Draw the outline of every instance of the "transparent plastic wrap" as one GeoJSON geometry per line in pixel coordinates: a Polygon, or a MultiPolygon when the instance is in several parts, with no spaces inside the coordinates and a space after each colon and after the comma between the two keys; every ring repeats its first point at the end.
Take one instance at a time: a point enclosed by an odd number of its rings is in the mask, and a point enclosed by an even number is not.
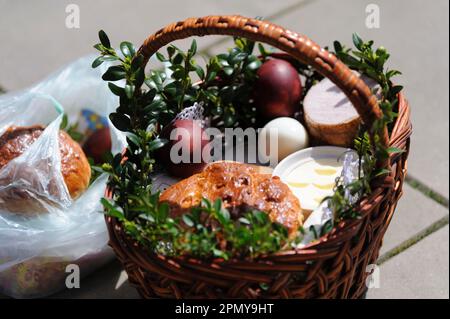
{"type": "MultiPolygon", "coordinates": [[[[117,107],[118,98],[111,94],[101,76],[107,68],[106,64],[96,69],[91,69],[92,55],[80,59],[50,76],[40,83],[26,90],[0,95],[0,137],[12,127],[25,127],[41,125],[45,128],[36,140],[17,157],[11,160],[0,168],[0,293],[17,298],[31,298],[48,296],[66,287],[66,265],[71,264],[79,265],[81,277],[86,275],[113,259],[113,253],[107,245],[108,237],[104,221],[100,199],[104,194],[107,178],[106,174],[99,176],[78,198],[72,199],[61,172],[60,135],[60,126],[63,112],[67,114],[70,121],[83,113],[95,114],[106,120],[108,114],[117,107]],[[35,203],[26,205],[26,214],[20,203],[35,203]]],[[[113,153],[121,151],[125,144],[125,136],[107,123],[110,129],[112,148],[113,153]]]]}

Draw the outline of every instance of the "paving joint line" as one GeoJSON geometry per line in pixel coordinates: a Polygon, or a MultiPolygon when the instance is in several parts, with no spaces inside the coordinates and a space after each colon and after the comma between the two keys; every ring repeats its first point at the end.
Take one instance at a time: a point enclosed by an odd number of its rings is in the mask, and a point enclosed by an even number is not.
{"type": "MultiPolygon", "coordinates": [[[[377,264],[381,265],[419,242],[425,238],[449,224],[449,216],[447,215],[432,224],[410,238],[401,243],[384,254],[378,259],[377,264]]],[[[420,192],[437,203],[449,210],[449,199],[409,174],[406,176],[405,181],[408,185],[420,192]]],[[[264,18],[268,20],[274,20],[292,11],[298,9],[317,0],[304,0],[282,9],[264,18]]],[[[210,44],[201,50],[199,53],[210,56],[209,52],[212,48],[225,42],[228,38],[222,38],[210,44]]],[[[0,94],[6,93],[6,90],[0,86],[0,94]]]]}
{"type": "MultiPolygon", "coordinates": [[[[436,232],[449,224],[449,215],[447,215],[438,220],[410,238],[401,243],[384,254],[378,259],[377,264],[381,265],[416,244],[430,235],[436,232]]],[[[405,181],[407,184],[427,197],[449,210],[449,199],[442,195],[425,184],[418,179],[410,175],[406,175],[405,181]]]]}
{"type": "Polygon", "coordinates": [[[413,246],[430,235],[441,229],[449,224],[449,215],[446,215],[421,231],[415,235],[401,243],[384,254],[377,260],[377,265],[381,265],[387,261],[398,255],[409,248],[413,246]]]}
{"type": "Polygon", "coordinates": [[[418,179],[408,174],[405,179],[405,182],[410,186],[423,194],[437,203],[443,206],[448,210],[449,208],[449,199],[446,197],[425,184],[418,179]]]}

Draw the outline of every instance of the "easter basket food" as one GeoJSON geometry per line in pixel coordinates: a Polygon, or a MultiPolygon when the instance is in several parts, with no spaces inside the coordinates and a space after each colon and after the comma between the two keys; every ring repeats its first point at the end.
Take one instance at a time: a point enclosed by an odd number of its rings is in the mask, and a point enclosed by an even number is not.
{"type": "MultiPolygon", "coordinates": [[[[376,263],[383,237],[402,192],[411,131],[408,105],[399,86],[392,83],[391,78],[400,72],[384,68],[389,55],[384,48],[373,49],[373,41],[365,42],[355,33],[353,51],[335,41],[333,53],[323,49],[306,37],[266,21],[238,16],[207,16],[174,23],[149,36],[137,52],[129,42],[120,43],[121,55],[113,49],[105,32],[99,31],[100,43],[95,46],[102,54],[93,63],[94,68],[105,61],[117,61],[103,76],[113,93],[120,97],[120,105],[110,118],[115,127],[127,133],[128,147],[102,168],[111,175],[103,202],[111,245],[128,274],[129,280],[144,298],[362,298],[366,292],[367,266],[376,263]],[[205,159],[176,163],[171,152],[176,144],[204,150],[210,139],[203,137],[193,140],[194,120],[199,120],[200,133],[207,126],[218,127],[217,136],[229,127],[241,128],[264,127],[260,134],[276,120],[280,129],[295,128],[284,140],[279,136],[278,156],[285,159],[274,168],[273,176],[261,166],[225,161],[207,164],[205,159]],[[308,212],[308,194],[296,191],[303,185],[290,183],[279,172],[304,157],[312,157],[332,151],[337,146],[346,147],[345,157],[350,163],[336,177],[332,166],[317,167],[316,172],[335,177],[331,193],[320,200],[318,206],[308,212]],[[195,63],[196,42],[185,53],[171,44],[167,48],[167,56],[157,51],[174,40],[212,34],[234,36],[236,47],[211,58],[204,69],[195,63]],[[351,104],[358,121],[342,117],[338,107],[328,107],[330,94],[338,97],[337,105],[351,104]],[[170,71],[153,70],[146,76],[145,65],[154,54],[170,71]],[[163,176],[185,177],[160,193],[161,185],[173,183],[160,180],[161,169],[163,176]],[[189,133],[184,141],[173,135],[174,128],[182,128],[189,133]],[[324,105],[330,117],[309,108],[324,105]],[[285,51],[281,53],[266,48],[264,44],[285,51]],[[329,117],[339,119],[340,123],[329,123],[329,117]],[[253,54],[256,40],[260,53],[253,54]],[[330,216],[324,223],[322,210],[330,216]],[[308,145],[308,134],[312,148],[302,149],[308,145]],[[112,83],[121,79],[123,86],[112,83]],[[286,76],[294,70],[295,76],[286,76]]],[[[319,189],[325,186],[313,180],[319,189]]]]}

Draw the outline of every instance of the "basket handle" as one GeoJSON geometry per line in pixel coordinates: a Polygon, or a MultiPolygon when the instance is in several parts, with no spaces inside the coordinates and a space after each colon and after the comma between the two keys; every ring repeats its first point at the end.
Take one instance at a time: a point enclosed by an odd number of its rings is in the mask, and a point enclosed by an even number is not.
{"type": "MultiPolygon", "coordinates": [[[[288,30],[270,22],[235,15],[231,16],[209,16],[197,18],[191,18],[168,25],[147,38],[139,49],[139,53],[143,55],[145,66],[151,56],[162,47],[175,40],[188,38],[192,36],[217,35],[226,35],[243,37],[254,41],[263,42],[284,51],[300,61],[313,67],[324,76],[328,78],[343,91],[352,103],[366,125],[371,128],[374,122],[382,117],[382,112],[375,97],[365,83],[357,76],[341,61],[332,54],[322,48],[305,36],[288,30]]],[[[387,148],[389,141],[387,128],[385,127],[379,133],[382,145],[387,148]]],[[[389,168],[389,159],[378,160],[378,168],[389,168]]],[[[374,130],[368,130],[373,138],[374,130]]]]}

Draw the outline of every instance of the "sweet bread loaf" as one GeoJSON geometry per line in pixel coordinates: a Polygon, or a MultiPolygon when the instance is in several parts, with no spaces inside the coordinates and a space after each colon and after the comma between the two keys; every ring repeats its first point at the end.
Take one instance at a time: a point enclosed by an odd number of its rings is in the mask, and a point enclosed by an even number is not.
{"type": "MultiPolygon", "coordinates": [[[[69,193],[72,198],[76,198],[88,187],[91,175],[91,170],[87,159],[80,146],[64,131],[59,131],[59,146],[61,161],[61,172],[69,193]]],[[[9,127],[0,138],[0,170],[7,165],[10,161],[19,156],[39,138],[45,129],[43,126],[36,125],[28,127],[9,127]]],[[[45,210],[44,203],[52,204],[50,200],[44,196],[13,185],[0,194],[0,209],[12,212],[41,212],[45,210]]],[[[3,177],[0,181],[0,185],[6,186],[11,184],[19,178],[27,176],[26,167],[12,176],[8,175],[3,177]]],[[[50,194],[57,191],[55,185],[56,181],[50,180],[49,190],[50,194]]],[[[39,188],[38,181],[33,181],[29,188],[39,188]]],[[[43,158],[43,165],[48,165],[43,158]]]]}
{"type": "Polygon", "coordinates": [[[287,227],[290,233],[295,232],[303,223],[303,213],[298,199],[284,183],[277,177],[273,177],[269,174],[260,173],[256,167],[250,165],[233,162],[218,162],[210,164],[201,172],[179,182],[166,189],[160,196],[160,201],[169,203],[172,217],[180,216],[184,213],[188,212],[191,207],[199,205],[203,197],[214,202],[218,197],[223,201],[223,205],[229,210],[232,217],[236,218],[250,209],[256,209],[267,213],[273,222],[277,222],[287,227]]]}

